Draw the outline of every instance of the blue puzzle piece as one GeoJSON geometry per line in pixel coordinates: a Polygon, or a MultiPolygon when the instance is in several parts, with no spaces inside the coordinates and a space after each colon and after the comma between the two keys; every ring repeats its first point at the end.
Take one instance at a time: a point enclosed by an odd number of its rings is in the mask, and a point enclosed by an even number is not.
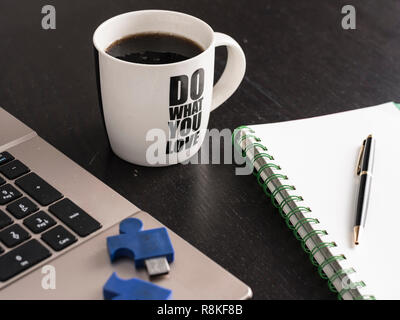
{"type": "Polygon", "coordinates": [[[169,300],[172,296],[172,291],[156,285],[146,281],[141,280],[136,278],[126,280],[119,278],[114,272],[108,280],[104,286],[103,291],[104,299],[109,300],[169,300]]]}
{"type": "Polygon", "coordinates": [[[124,220],[120,224],[120,235],[107,238],[107,245],[111,261],[114,261],[120,257],[129,257],[133,259],[137,268],[141,268],[145,266],[144,261],[148,259],[160,257],[165,257],[170,264],[174,259],[174,250],[167,232],[166,228],[149,229],[149,230],[142,231],[143,223],[138,218],[129,218],[124,220]]]}

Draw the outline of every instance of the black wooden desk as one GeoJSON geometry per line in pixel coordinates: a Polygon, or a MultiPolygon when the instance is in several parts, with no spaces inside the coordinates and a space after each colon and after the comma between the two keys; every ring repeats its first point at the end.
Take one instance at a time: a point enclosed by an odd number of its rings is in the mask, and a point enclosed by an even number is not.
{"type": "MultiPolygon", "coordinates": [[[[153,8],[176,10],[194,15],[208,22],[215,30],[229,34],[241,44],[246,54],[248,66],[246,76],[240,88],[232,98],[211,115],[210,128],[234,128],[242,124],[273,122],[326,114],[400,99],[400,6],[397,0],[351,0],[357,11],[357,29],[344,31],[341,26],[341,8],[349,1],[315,0],[300,1],[286,0],[215,0],[211,1],[189,0],[77,0],[27,1],[1,0],[0,5],[0,105],[26,123],[56,147],[138,206],[147,211],[213,259],[252,287],[255,299],[335,299],[328,290],[326,281],[322,280],[277,212],[263,194],[253,176],[234,176],[234,165],[197,165],[150,169],[131,165],[121,160],[111,153],[102,124],[97,100],[91,37],[96,26],[109,17],[128,11],[153,8]],[[57,12],[57,29],[52,31],[41,30],[41,7],[46,4],[55,5],[57,12]]],[[[224,50],[217,50],[217,72],[223,69],[224,50]]]]}

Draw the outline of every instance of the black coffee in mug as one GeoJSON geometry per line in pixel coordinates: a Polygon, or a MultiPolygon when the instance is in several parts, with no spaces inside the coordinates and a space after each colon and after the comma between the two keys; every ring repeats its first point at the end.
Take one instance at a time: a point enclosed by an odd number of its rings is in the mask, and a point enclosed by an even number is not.
{"type": "Polygon", "coordinates": [[[203,52],[203,48],[198,44],[191,40],[181,36],[165,33],[140,33],[125,37],[112,43],[106,50],[108,54],[116,58],[129,62],[145,64],[165,64],[183,61],[191,58],[203,52]]]}

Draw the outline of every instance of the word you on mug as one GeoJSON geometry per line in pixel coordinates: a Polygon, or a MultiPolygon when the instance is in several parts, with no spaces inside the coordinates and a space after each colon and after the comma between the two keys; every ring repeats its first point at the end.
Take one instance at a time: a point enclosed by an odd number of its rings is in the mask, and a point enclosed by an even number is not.
{"type": "Polygon", "coordinates": [[[198,143],[200,131],[201,121],[204,84],[204,69],[200,68],[193,73],[190,78],[186,75],[175,76],[170,78],[170,92],[169,111],[170,121],[168,122],[169,132],[169,139],[166,145],[166,153],[170,154],[179,152],[185,149],[188,149],[198,143]]]}

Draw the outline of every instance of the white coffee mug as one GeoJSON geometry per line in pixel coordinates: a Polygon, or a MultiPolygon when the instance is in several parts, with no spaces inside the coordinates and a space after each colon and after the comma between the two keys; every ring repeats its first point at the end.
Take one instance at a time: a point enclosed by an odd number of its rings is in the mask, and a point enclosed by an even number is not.
{"type": "Polygon", "coordinates": [[[158,10],[145,10],[126,13],[114,17],[101,24],[94,33],[93,42],[98,54],[98,75],[100,84],[102,111],[111,147],[115,154],[127,161],[135,164],[147,166],[162,166],[174,164],[187,160],[198,151],[204,139],[208,123],[210,112],[218,107],[234,93],[244,76],[246,64],[244,53],[238,43],[227,35],[213,31],[211,27],[200,19],[178,12],[158,10]],[[113,42],[130,35],[148,32],[157,32],[173,34],[185,37],[199,44],[205,50],[196,56],[177,63],[151,65],[127,62],[109,55],[106,50],[113,42]],[[219,46],[226,46],[228,52],[227,65],[217,84],[213,88],[215,49],[219,46]]]}

